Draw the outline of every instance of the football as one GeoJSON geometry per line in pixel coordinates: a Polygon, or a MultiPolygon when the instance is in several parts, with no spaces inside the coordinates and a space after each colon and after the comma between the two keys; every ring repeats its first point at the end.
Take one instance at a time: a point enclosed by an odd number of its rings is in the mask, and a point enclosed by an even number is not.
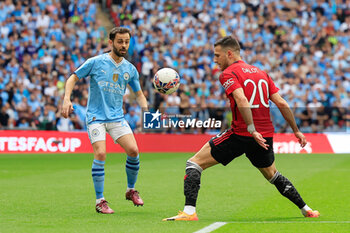
{"type": "Polygon", "coordinates": [[[158,70],[153,79],[153,84],[156,90],[160,93],[169,95],[176,91],[179,88],[180,84],[180,77],[176,71],[174,69],[170,68],[163,68],[159,70],[158,70]]]}

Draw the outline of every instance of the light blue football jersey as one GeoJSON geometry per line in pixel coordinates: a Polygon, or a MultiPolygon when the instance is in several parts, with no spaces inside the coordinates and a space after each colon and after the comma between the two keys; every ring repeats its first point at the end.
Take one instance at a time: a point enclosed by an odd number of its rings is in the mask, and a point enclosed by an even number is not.
{"type": "Polygon", "coordinates": [[[87,124],[98,123],[102,123],[122,121],[124,119],[123,106],[123,97],[128,83],[134,92],[141,90],[138,71],[136,70],[135,66],[125,59],[123,59],[120,63],[116,63],[112,57],[107,53],[90,58],[84,63],[74,72],[78,77],[80,79],[90,76],[89,96],[87,106],[86,120],[87,124]]]}

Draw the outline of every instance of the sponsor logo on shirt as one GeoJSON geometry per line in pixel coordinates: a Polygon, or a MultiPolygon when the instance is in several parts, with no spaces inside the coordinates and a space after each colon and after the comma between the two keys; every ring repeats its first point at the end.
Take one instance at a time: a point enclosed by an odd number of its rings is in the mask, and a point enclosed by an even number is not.
{"type": "Polygon", "coordinates": [[[125,84],[121,83],[122,84],[116,83],[105,81],[99,81],[98,84],[101,90],[105,91],[106,92],[113,93],[117,93],[123,95],[124,95],[125,89],[125,84]]]}
{"type": "Polygon", "coordinates": [[[234,80],[231,78],[232,79],[228,79],[223,85],[224,89],[226,90],[231,86],[234,84],[234,80]]]}

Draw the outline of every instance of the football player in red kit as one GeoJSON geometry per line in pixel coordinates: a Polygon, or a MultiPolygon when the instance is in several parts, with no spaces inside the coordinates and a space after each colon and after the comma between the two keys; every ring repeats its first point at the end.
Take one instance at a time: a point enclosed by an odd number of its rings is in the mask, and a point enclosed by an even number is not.
{"type": "Polygon", "coordinates": [[[279,89],[275,85],[273,81],[268,74],[253,66],[245,63],[240,56],[240,46],[237,40],[231,36],[227,36],[218,40],[214,45],[214,62],[219,65],[222,73],[219,79],[230,102],[233,117],[231,128],[214,137],[202,147],[200,151],[187,161],[186,166],[186,173],[184,181],[184,192],[186,200],[184,210],[179,212],[179,214],[173,217],[163,219],[163,221],[193,221],[198,220],[196,212],[196,204],[198,193],[200,186],[200,180],[202,171],[210,167],[219,163],[226,165],[235,158],[245,154],[250,161],[263,175],[271,184],[275,185],[280,193],[294,203],[305,217],[319,217],[319,212],[308,207],[301,197],[297,190],[289,180],[276,170],[274,161],[273,140],[274,128],[270,117],[269,100],[275,103],[290,126],[299,142],[301,147],[305,146],[307,142],[304,136],[299,130],[296,124],[294,116],[287,102],[278,93],[279,89]]]}

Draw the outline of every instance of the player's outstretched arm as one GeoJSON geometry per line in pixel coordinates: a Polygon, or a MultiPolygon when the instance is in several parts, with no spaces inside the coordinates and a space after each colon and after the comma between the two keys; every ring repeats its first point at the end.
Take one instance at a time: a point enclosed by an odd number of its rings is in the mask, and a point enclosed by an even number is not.
{"type": "Polygon", "coordinates": [[[253,137],[257,143],[265,149],[268,150],[269,145],[265,143],[266,141],[259,132],[256,131],[253,120],[252,113],[250,107],[250,105],[244,93],[242,88],[238,88],[232,92],[232,94],[239,110],[245,122],[248,127],[247,129],[250,134],[252,134],[253,137]]]}
{"type": "Polygon", "coordinates": [[[274,93],[270,98],[272,102],[274,102],[279,109],[284,118],[288,123],[292,129],[295,135],[298,139],[299,143],[300,143],[301,147],[304,147],[305,146],[307,142],[305,136],[300,132],[295,120],[294,115],[288,104],[279,94],[280,93],[274,93]]]}
{"type": "Polygon", "coordinates": [[[65,92],[62,109],[62,115],[64,118],[68,118],[69,114],[73,112],[74,109],[73,108],[70,98],[74,86],[79,79],[76,74],[72,74],[68,79],[66,82],[65,87],[65,92]]]}
{"type": "Polygon", "coordinates": [[[135,91],[136,99],[139,105],[139,106],[143,109],[141,110],[148,111],[148,106],[147,101],[142,91],[143,90],[140,90],[136,92],[135,91]]]}

